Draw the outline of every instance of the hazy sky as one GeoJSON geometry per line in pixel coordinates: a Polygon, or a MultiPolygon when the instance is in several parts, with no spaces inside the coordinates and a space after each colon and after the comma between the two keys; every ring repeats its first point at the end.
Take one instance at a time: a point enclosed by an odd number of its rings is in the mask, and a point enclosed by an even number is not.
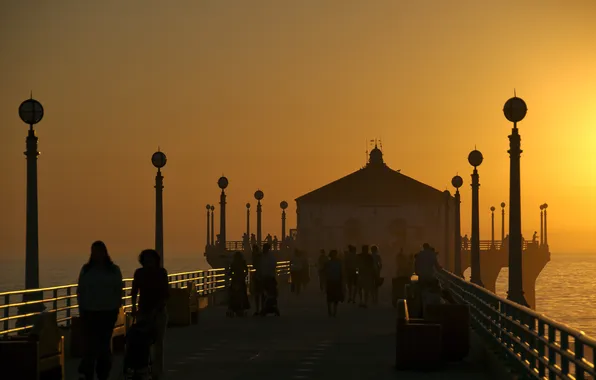
{"type": "Polygon", "coordinates": [[[205,242],[205,204],[218,202],[217,180],[223,172],[228,178],[228,240],[239,240],[245,228],[245,202],[253,202],[254,190],[263,189],[264,231],[280,235],[280,200],[290,202],[288,225],[295,226],[294,198],[360,168],[365,162],[366,139],[382,138],[386,163],[405,174],[443,190],[457,172],[462,176],[462,232],[470,233],[470,167],[466,157],[476,144],[486,158],[480,169],[482,239],[490,239],[490,207],[508,199],[508,138],[511,127],[501,110],[515,87],[530,109],[521,124],[523,233],[528,240],[539,227],[539,204],[549,202],[549,241],[552,252],[596,251],[596,125],[596,3],[592,1],[477,1],[317,0],[35,1],[1,1],[0,7],[0,148],[5,158],[0,161],[0,255],[23,254],[25,247],[25,127],[16,111],[31,89],[47,112],[37,129],[40,140],[39,179],[40,251],[42,255],[86,253],[92,240],[103,239],[114,254],[136,253],[154,243],[154,170],[149,159],[159,145],[169,158],[165,171],[165,255],[202,253],[205,242]]]}

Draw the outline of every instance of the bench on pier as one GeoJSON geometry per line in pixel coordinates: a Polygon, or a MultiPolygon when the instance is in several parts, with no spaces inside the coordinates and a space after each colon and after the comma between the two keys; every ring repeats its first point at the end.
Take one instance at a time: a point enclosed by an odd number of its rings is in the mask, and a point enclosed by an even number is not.
{"type": "Polygon", "coordinates": [[[193,282],[189,282],[187,288],[171,288],[169,298],[167,303],[168,321],[168,326],[186,326],[198,323],[198,318],[199,310],[203,307],[205,307],[206,300],[198,295],[196,286],[193,282]]]}
{"type": "MultiPolygon", "coordinates": [[[[84,343],[83,325],[80,316],[72,317],[70,332],[70,357],[77,358],[83,357],[84,343]]],[[[125,345],[125,340],[127,319],[122,306],[119,311],[113,331],[111,341],[111,347],[113,352],[123,352],[125,345]]]]}
{"type": "Polygon", "coordinates": [[[64,380],[64,339],[57,324],[56,313],[43,313],[38,315],[31,331],[26,335],[10,337],[4,340],[0,340],[0,377],[8,379],[37,379],[41,378],[51,380],[64,380]]]}

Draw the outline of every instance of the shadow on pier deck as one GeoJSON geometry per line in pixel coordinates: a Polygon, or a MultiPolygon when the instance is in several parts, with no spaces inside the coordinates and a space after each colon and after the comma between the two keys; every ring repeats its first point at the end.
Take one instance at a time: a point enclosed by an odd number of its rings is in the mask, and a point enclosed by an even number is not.
{"type": "MultiPolygon", "coordinates": [[[[164,378],[168,380],[181,380],[201,378],[234,379],[376,379],[469,379],[479,380],[489,378],[479,361],[470,359],[448,365],[444,370],[433,373],[398,372],[394,369],[396,312],[391,306],[389,289],[384,289],[380,297],[380,304],[363,310],[352,304],[341,304],[337,318],[327,317],[324,295],[314,289],[319,285],[311,282],[305,293],[297,296],[282,288],[279,300],[282,317],[267,317],[225,318],[225,306],[211,306],[201,311],[198,325],[178,328],[169,328],[166,335],[166,372],[164,378]]],[[[77,379],[77,360],[67,360],[66,380],[77,379]]],[[[116,356],[111,379],[117,379],[122,365],[122,356],[116,356]]]]}

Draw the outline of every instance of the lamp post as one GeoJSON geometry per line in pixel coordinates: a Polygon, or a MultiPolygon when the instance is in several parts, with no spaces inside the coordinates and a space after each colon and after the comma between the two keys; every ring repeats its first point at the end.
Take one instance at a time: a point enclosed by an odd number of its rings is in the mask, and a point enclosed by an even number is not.
{"type": "Polygon", "coordinates": [[[502,216],[501,231],[501,241],[502,243],[505,239],[505,206],[506,206],[505,202],[502,202],[500,205],[502,210],[501,212],[502,216]]]}
{"type": "Polygon", "coordinates": [[[544,209],[544,204],[540,206],[540,246],[544,245],[543,244],[544,225],[544,215],[543,217],[544,209]]]}
{"type": "Polygon", "coordinates": [[[264,197],[264,193],[260,190],[257,190],[254,194],[254,196],[257,201],[257,211],[256,209],[257,217],[257,243],[258,247],[261,247],[262,240],[261,219],[262,210],[261,201],[264,197]]]}
{"type": "Polygon", "coordinates": [[[483,157],[481,152],[477,150],[474,150],[469,154],[468,159],[469,163],[474,167],[473,174],[471,175],[472,181],[471,188],[472,186],[472,219],[471,242],[471,282],[483,287],[481,278],[480,267],[480,248],[479,225],[479,177],[477,168],[483,161],[483,157]]]}
{"type": "MultiPolygon", "coordinates": [[[[38,146],[38,139],[35,133],[33,126],[41,121],[44,115],[44,110],[42,104],[31,97],[21,103],[18,110],[19,116],[24,123],[29,125],[28,134],[26,140],[26,149],[25,154],[27,162],[26,176],[27,180],[26,191],[26,254],[25,285],[26,289],[34,289],[39,288],[39,245],[38,222],[38,203],[37,180],[37,159],[40,154],[37,150],[38,146]]],[[[46,307],[41,303],[24,305],[21,309],[21,313],[36,312],[42,312],[46,307]]],[[[39,300],[43,298],[43,293],[26,293],[22,296],[24,302],[39,300]]]]}
{"type": "Polygon", "coordinates": [[[211,214],[211,235],[210,244],[212,247],[215,243],[214,226],[214,214],[215,206],[213,205],[210,206],[211,214]]]}
{"type": "Polygon", "coordinates": [[[246,234],[249,241],[250,243],[250,207],[251,207],[250,203],[246,203],[246,234]]]}
{"type": "Polygon", "coordinates": [[[522,256],[521,210],[520,157],[522,152],[521,147],[521,138],[518,132],[517,123],[523,119],[527,112],[527,107],[525,102],[520,98],[514,96],[505,103],[503,111],[506,118],[514,124],[509,138],[510,144],[510,148],[508,152],[510,155],[510,190],[509,240],[509,284],[508,299],[521,305],[528,306],[524,296],[523,285],[522,256]]]}
{"type": "Polygon", "coordinates": [[[207,215],[207,222],[206,241],[206,245],[207,247],[210,246],[210,210],[211,208],[209,204],[206,205],[207,215]]]}
{"type": "Polygon", "coordinates": [[[285,210],[287,209],[288,205],[289,204],[285,201],[281,201],[283,202],[280,202],[280,208],[282,209],[281,220],[282,224],[281,241],[281,245],[283,246],[285,240],[286,234],[286,214],[285,210]]]}
{"type": "Polygon", "coordinates": [[[155,242],[155,249],[159,255],[163,267],[164,263],[163,232],[163,177],[160,170],[166,165],[167,159],[166,155],[158,149],[158,151],[153,154],[151,159],[153,166],[157,168],[157,172],[155,180],[156,197],[155,242]]]}
{"type": "Polygon", "coordinates": [[[460,205],[461,203],[459,189],[463,184],[463,180],[458,174],[451,179],[452,186],[456,187],[455,198],[455,213],[454,211],[455,221],[454,232],[455,236],[454,243],[455,241],[454,252],[454,274],[458,276],[463,278],[463,274],[461,266],[461,232],[460,209],[460,205]]]}
{"type": "Polygon", "coordinates": [[[449,202],[451,196],[449,190],[443,190],[443,194],[445,198],[445,205],[444,203],[445,210],[444,225],[445,223],[444,230],[444,264],[446,269],[450,271],[452,270],[449,252],[449,233],[450,235],[449,226],[449,202]]]}
{"type": "Polygon", "coordinates": [[[543,230],[544,237],[543,241],[544,245],[548,248],[548,242],[547,237],[548,239],[547,226],[547,212],[548,204],[545,203],[543,206],[544,210],[544,232],[543,230]]]}
{"type": "Polygon", "coordinates": [[[495,247],[495,232],[494,219],[494,215],[495,207],[493,206],[492,205],[490,209],[491,213],[491,249],[494,249],[495,247]]]}
{"type": "Polygon", "coordinates": [[[228,180],[225,176],[221,176],[218,181],[218,186],[221,190],[220,199],[220,239],[219,237],[220,249],[225,252],[226,246],[226,212],[225,214],[226,206],[226,197],[225,190],[228,185],[228,180]]]}

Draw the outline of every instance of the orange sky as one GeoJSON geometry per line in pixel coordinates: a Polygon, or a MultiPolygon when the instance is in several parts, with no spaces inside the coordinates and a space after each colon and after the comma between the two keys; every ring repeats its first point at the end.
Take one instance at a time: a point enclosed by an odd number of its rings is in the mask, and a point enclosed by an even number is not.
{"type": "Polygon", "coordinates": [[[32,91],[47,111],[37,129],[42,153],[39,161],[40,251],[42,255],[86,253],[92,240],[104,239],[114,254],[136,253],[154,243],[154,174],[149,158],[159,145],[168,157],[165,174],[165,255],[201,253],[205,237],[205,204],[218,202],[217,178],[223,173],[229,178],[228,239],[239,240],[245,225],[245,205],[257,188],[264,190],[264,231],[280,234],[279,201],[289,200],[289,226],[295,226],[294,198],[353,171],[365,164],[365,140],[382,137],[386,161],[394,169],[443,190],[458,171],[463,177],[462,232],[470,233],[470,168],[466,157],[475,145],[485,154],[480,170],[482,239],[490,239],[490,206],[508,201],[508,136],[511,126],[500,111],[515,87],[530,109],[521,125],[523,233],[528,239],[539,226],[539,204],[549,202],[549,241],[553,252],[595,252],[596,239],[596,106],[596,4],[592,1],[367,1],[281,0],[74,1],[24,1],[0,3],[0,137],[2,185],[0,189],[0,255],[24,254],[25,244],[25,126],[18,118],[17,107],[32,91]]]}

